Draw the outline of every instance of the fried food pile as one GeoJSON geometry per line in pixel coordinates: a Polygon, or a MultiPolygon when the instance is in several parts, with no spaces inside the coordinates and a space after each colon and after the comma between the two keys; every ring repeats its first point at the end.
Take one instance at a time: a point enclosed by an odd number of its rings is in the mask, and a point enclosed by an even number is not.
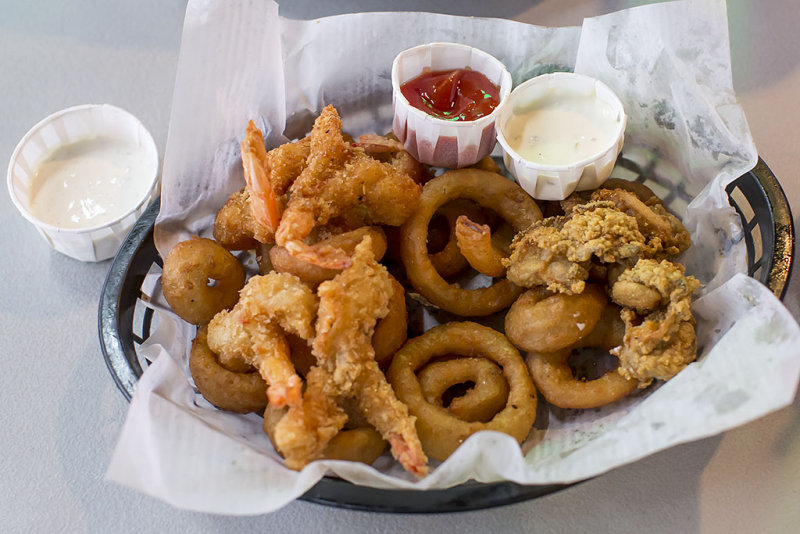
{"type": "Polygon", "coordinates": [[[691,298],[700,285],[696,278],[684,275],[684,267],[672,260],[691,245],[689,235],[678,219],[667,211],[662,202],[645,186],[611,178],[602,188],[591,193],[575,193],[560,203],[563,214],[548,217],[515,236],[509,257],[504,260],[510,281],[536,292],[523,295],[506,317],[506,332],[514,343],[528,350],[528,359],[534,381],[549,402],[564,408],[596,407],[617,400],[637,387],[645,388],[655,379],[668,380],[696,358],[695,322],[691,312],[691,298]],[[600,380],[578,380],[567,365],[571,351],[586,345],[600,319],[588,320],[580,331],[556,343],[531,342],[541,333],[559,331],[555,324],[585,311],[588,305],[596,310],[611,306],[617,338],[598,345],[620,359],[615,376],[608,372],[600,380]],[[602,287],[601,299],[580,300],[588,293],[596,293],[602,287]],[[593,385],[593,395],[575,393],[587,389],[587,384],[593,385]],[[596,392],[603,381],[608,382],[606,390],[596,392]]]}
{"type": "Polygon", "coordinates": [[[165,260],[161,283],[168,303],[179,317],[198,326],[190,357],[191,376],[203,397],[221,410],[264,413],[264,430],[289,468],[298,470],[316,459],[345,459],[371,464],[389,446],[392,455],[409,472],[420,478],[428,472],[428,457],[443,461],[474,433],[486,429],[507,433],[522,444],[534,425],[539,391],[552,406],[590,408],[614,402],[655,380],[668,380],[695,358],[696,344],[690,298],[700,285],[672,260],[690,245],[687,231],[647,187],[613,179],[603,189],[575,194],[545,211],[514,182],[505,178],[490,157],[471,168],[447,171],[432,179],[433,171],[415,161],[392,136],[364,135],[356,142],[343,133],[339,114],[330,105],[320,113],[309,136],[267,151],[260,131],[250,121],[241,148],[246,187],[232,195],[216,214],[212,239],[194,238],[176,245],[165,260]],[[577,378],[569,360],[574,352],[593,346],[620,363],[596,379],[577,378]],[[407,300],[438,314],[444,324],[425,330],[418,317],[410,321],[407,300]],[[249,278],[232,251],[255,251],[260,273],[249,278]],[[505,319],[505,334],[480,323],[498,313],[505,319]]]}

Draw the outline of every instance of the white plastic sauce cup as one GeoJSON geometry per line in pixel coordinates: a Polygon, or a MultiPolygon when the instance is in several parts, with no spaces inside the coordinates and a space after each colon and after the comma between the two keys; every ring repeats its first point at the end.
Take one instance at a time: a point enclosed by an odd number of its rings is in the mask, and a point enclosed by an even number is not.
{"type": "Polygon", "coordinates": [[[427,71],[444,71],[468,68],[483,74],[494,84],[498,86],[500,103],[509,95],[512,83],[510,74],[502,62],[483,51],[466,45],[453,43],[431,43],[413,47],[402,52],[394,59],[391,74],[393,90],[393,106],[394,110],[393,131],[409,153],[416,159],[425,164],[449,168],[459,168],[472,165],[491,153],[496,143],[495,120],[499,106],[489,114],[472,121],[449,121],[440,119],[412,106],[401,92],[401,85],[427,71]]]}
{"type": "Polygon", "coordinates": [[[65,109],[48,116],[33,127],[21,140],[13,152],[8,168],[7,179],[8,190],[12,201],[22,215],[35,226],[46,242],[57,251],[81,261],[100,261],[113,257],[135,222],[158,193],[158,153],[152,136],[137,118],[126,111],[111,105],[82,105],[65,109]],[[30,206],[33,182],[38,166],[60,147],[100,137],[124,141],[142,152],[146,171],[142,178],[149,181],[146,194],[133,202],[130,209],[115,219],[99,226],[83,228],[62,228],[43,222],[31,214],[30,206]]]}
{"type": "Polygon", "coordinates": [[[543,75],[530,79],[518,86],[498,108],[496,127],[498,141],[503,150],[504,164],[523,189],[536,199],[545,200],[562,200],[575,191],[595,189],[602,185],[611,173],[623,144],[627,118],[620,100],[609,87],[600,81],[584,75],[565,72],[558,72],[543,75]],[[609,105],[615,114],[613,140],[605,147],[591,156],[563,165],[545,165],[525,159],[510,146],[507,138],[506,125],[518,107],[524,107],[552,88],[579,94],[596,95],[597,99],[609,105]]]}

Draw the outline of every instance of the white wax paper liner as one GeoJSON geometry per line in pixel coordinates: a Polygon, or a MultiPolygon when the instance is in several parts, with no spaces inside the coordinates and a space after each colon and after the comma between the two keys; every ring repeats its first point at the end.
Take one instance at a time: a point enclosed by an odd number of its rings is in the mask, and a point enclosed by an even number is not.
{"type": "Polygon", "coordinates": [[[517,83],[546,69],[572,68],[599,78],[619,92],[630,117],[627,142],[657,155],[670,168],[656,176],[665,188],[684,187],[697,194],[684,217],[695,244],[685,259],[689,270],[706,283],[705,295],[695,303],[702,357],[670,382],[601,409],[580,411],[551,410],[545,430],[535,429],[522,451],[510,437],[490,432],[475,434],[424,480],[415,481],[387,457],[370,467],[346,462],[315,462],[299,473],[286,469],[261,430],[261,418],[218,412],[192,390],[185,359],[193,330],[170,314],[161,314],[157,330],[139,351],[154,361],[138,384],[120,440],[108,470],[108,478],[184,508],[215,513],[252,514],[273,511],[300,495],[329,470],[355,483],[384,488],[443,488],[471,479],[482,481],[509,480],[532,484],[570,482],[593,476],[670,446],[717,433],[789,404],[795,394],[800,366],[798,351],[800,332],[793,318],[764,286],[743,275],[742,231],[724,192],[725,184],[754,165],[756,151],[732,91],[724,3],[716,0],[646,6],[584,21],[584,27],[548,29],[506,21],[414,13],[355,14],[314,21],[282,21],[272,1],[211,2],[196,0],[188,5],[164,169],[162,207],[155,239],[163,256],[174,243],[193,233],[209,235],[212,217],[227,195],[243,185],[237,148],[247,120],[253,117],[265,131],[270,147],[278,143],[284,126],[301,132],[324,103],[336,104],[350,133],[385,132],[391,121],[391,89],[387,75],[395,53],[407,47],[430,41],[457,41],[481,48],[505,62],[517,83]]]}

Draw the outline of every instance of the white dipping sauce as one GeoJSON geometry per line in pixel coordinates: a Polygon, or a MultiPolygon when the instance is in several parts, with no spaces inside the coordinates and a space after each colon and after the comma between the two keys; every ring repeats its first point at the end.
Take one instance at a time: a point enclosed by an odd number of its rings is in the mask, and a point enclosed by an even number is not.
{"type": "Polygon", "coordinates": [[[152,183],[152,170],[148,173],[148,162],[143,149],[124,141],[101,137],[81,141],[61,147],[55,151],[38,166],[31,187],[30,212],[42,222],[58,227],[71,229],[95,227],[112,221],[133,210],[146,195],[152,183]]]}
{"type": "Polygon", "coordinates": [[[541,97],[526,104],[515,106],[513,113],[505,125],[504,134],[511,148],[528,161],[544,165],[566,165],[586,159],[608,149],[616,141],[619,122],[619,116],[609,104],[599,99],[594,93],[588,94],[575,93],[554,88],[541,97]]]}

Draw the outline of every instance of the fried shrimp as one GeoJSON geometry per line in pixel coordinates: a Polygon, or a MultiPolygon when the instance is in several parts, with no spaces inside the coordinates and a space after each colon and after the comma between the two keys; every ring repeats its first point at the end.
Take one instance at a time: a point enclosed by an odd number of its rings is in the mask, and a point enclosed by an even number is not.
{"type": "Polygon", "coordinates": [[[300,470],[313,460],[320,458],[330,441],[336,436],[346,423],[347,416],[342,408],[336,403],[337,389],[330,374],[324,368],[316,366],[311,368],[306,379],[306,386],[302,396],[302,402],[292,405],[275,427],[272,441],[283,456],[288,468],[296,470],[300,470]]]}
{"type": "Polygon", "coordinates": [[[413,212],[419,201],[420,187],[414,180],[391,165],[377,160],[367,155],[362,148],[355,147],[345,141],[341,131],[341,120],[333,106],[327,106],[316,120],[310,138],[310,151],[306,166],[291,186],[289,200],[276,233],[276,243],[286,248],[291,255],[328,269],[342,269],[351,264],[351,258],[347,253],[333,246],[310,247],[305,241],[315,227],[347,213],[349,219],[360,219],[361,224],[385,224],[398,227],[413,212]]]}
{"type": "Polygon", "coordinates": [[[407,175],[413,179],[416,183],[424,183],[428,177],[428,174],[425,167],[411,156],[405,149],[403,145],[394,135],[386,136],[381,136],[374,134],[366,134],[359,137],[359,141],[354,146],[362,147],[367,154],[374,158],[388,163],[399,172],[407,175]]]}
{"type": "Polygon", "coordinates": [[[241,143],[241,154],[248,195],[246,199],[250,216],[249,221],[252,237],[262,243],[273,243],[276,230],[286,201],[284,197],[287,190],[305,168],[310,149],[310,139],[307,137],[296,142],[286,143],[268,152],[265,147],[262,132],[250,121],[247,127],[245,139],[241,143]]]}
{"type": "Polygon", "coordinates": [[[447,237],[444,246],[435,252],[429,254],[431,263],[439,275],[446,278],[455,275],[467,268],[469,264],[460,249],[456,232],[456,226],[459,217],[464,216],[475,222],[484,219],[481,207],[475,203],[465,199],[457,199],[440,206],[429,224],[428,233],[428,246],[431,247],[432,239],[436,237],[436,230],[435,223],[439,222],[446,223],[447,237]]]}
{"type": "MultiPolygon", "coordinates": [[[[386,442],[374,428],[366,424],[362,426],[355,426],[340,431],[330,440],[322,451],[320,457],[325,459],[344,460],[361,462],[370,465],[382,454],[386,447],[386,442]]],[[[264,412],[263,429],[277,449],[276,440],[276,427],[286,414],[288,408],[276,408],[269,404],[264,412]]],[[[348,421],[346,427],[350,426],[351,421],[348,421]]]]}
{"type": "Polygon", "coordinates": [[[245,179],[250,198],[250,208],[253,221],[253,231],[255,239],[261,242],[271,242],[274,238],[274,234],[280,220],[282,207],[271,183],[268,172],[267,154],[262,134],[251,120],[247,127],[246,137],[241,143],[241,153],[245,179]]]}
{"type": "Polygon", "coordinates": [[[219,355],[221,363],[227,360],[243,360],[257,368],[268,385],[267,394],[269,401],[277,406],[299,404],[301,397],[302,384],[291,361],[289,349],[284,332],[292,333],[304,339],[311,339],[314,334],[313,323],[317,307],[317,299],[311,290],[297,278],[288,274],[273,273],[251,278],[241,292],[240,300],[231,311],[218,313],[208,326],[208,346],[219,355]]]}
{"type": "Polygon", "coordinates": [[[493,238],[493,233],[488,225],[476,223],[466,216],[462,215],[457,218],[455,230],[458,246],[461,253],[473,269],[485,275],[492,277],[501,277],[505,275],[506,269],[502,262],[508,255],[508,250],[503,250],[502,244],[499,246],[493,238]]]}
{"type": "Polygon", "coordinates": [[[395,291],[392,279],[384,267],[378,264],[371,253],[369,239],[367,237],[357,248],[352,265],[331,281],[321,284],[318,290],[320,304],[317,322],[317,333],[312,347],[319,364],[328,370],[340,394],[355,397],[368,422],[373,425],[390,444],[393,455],[409,471],[419,476],[427,472],[426,459],[406,406],[399,402],[378,366],[371,340],[378,319],[389,314],[389,303],[395,291]]]}
{"type": "Polygon", "coordinates": [[[313,343],[313,351],[317,358],[318,364],[327,368],[341,392],[346,395],[352,391],[364,361],[375,360],[371,340],[377,321],[388,314],[390,300],[395,290],[387,271],[376,262],[371,252],[371,239],[366,239],[356,247],[353,265],[332,280],[321,284],[318,289],[320,300],[317,323],[317,333],[313,343]]]}
{"type": "Polygon", "coordinates": [[[351,265],[334,278],[319,285],[318,294],[320,299],[312,350],[318,364],[309,371],[305,392],[301,402],[291,407],[275,429],[275,443],[291,468],[298,469],[321,456],[326,447],[348,418],[336,401],[340,398],[353,398],[364,417],[391,445],[392,454],[407,470],[419,476],[427,473],[427,462],[414,426],[414,422],[405,405],[398,401],[375,360],[372,338],[377,321],[389,313],[389,303],[395,291],[392,279],[384,267],[376,263],[368,235],[356,248],[351,265]]]}
{"type": "MultiPolygon", "coordinates": [[[[341,270],[334,269],[327,269],[300,259],[292,255],[283,247],[276,245],[270,248],[268,253],[272,267],[279,272],[287,272],[293,274],[312,287],[318,286],[322,281],[333,279],[341,270]]],[[[386,252],[387,244],[384,231],[379,226],[365,226],[355,230],[331,236],[312,245],[317,248],[328,247],[337,248],[352,256],[356,245],[368,234],[371,238],[371,242],[376,260],[380,260],[386,252]]]]}
{"type": "Polygon", "coordinates": [[[248,189],[243,188],[230,196],[214,218],[213,235],[215,240],[226,249],[236,251],[254,249],[259,243],[254,237],[254,223],[251,215],[248,189]]]}

